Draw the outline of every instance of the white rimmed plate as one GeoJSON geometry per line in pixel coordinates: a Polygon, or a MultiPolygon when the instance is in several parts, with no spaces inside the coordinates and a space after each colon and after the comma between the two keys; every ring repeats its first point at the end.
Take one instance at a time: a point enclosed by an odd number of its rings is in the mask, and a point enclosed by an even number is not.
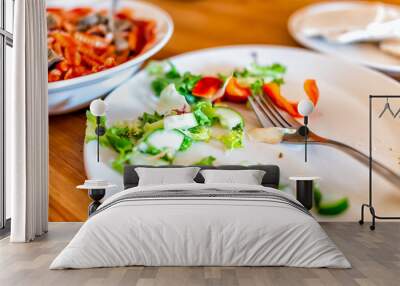
{"type": "Polygon", "coordinates": [[[360,2],[344,1],[342,2],[332,2],[318,3],[307,6],[295,12],[289,19],[288,24],[288,28],[291,35],[298,43],[308,48],[335,56],[367,66],[395,76],[400,74],[400,58],[387,54],[380,50],[377,44],[371,43],[362,43],[343,45],[330,43],[321,38],[313,38],[304,36],[300,30],[302,20],[313,14],[350,7],[362,5],[365,5],[365,2],[359,1],[360,2]]]}
{"type": "MultiPolygon", "coordinates": [[[[319,134],[338,140],[356,147],[367,153],[368,147],[368,98],[370,94],[400,94],[400,84],[382,74],[345,61],[301,49],[273,46],[263,46],[234,46],[202,50],[180,55],[170,59],[179,70],[210,74],[230,71],[236,67],[244,67],[252,60],[251,53],[257,52],[260,63],[265,64],[278,62],[286,65],[288,69],[282,94],[292,99],[298,99],[304,96],[303,82],[307,77],[316,79],[320,89],[321,97],[317,109],[310,117],[310,127],[319,134]]],[[[209,144],[197,143],[188,151],[180,153],[177,157],[175,164],[192,164],[205,156],[212,155],[217,158],[216,164],[278,164],[281,168],[281,182],[293,188],[294,184],[287,179],[291,176],[321,176],[320,186],[323,193],[327,194],[348,196],[351,204],[350,210],[338,217],[332,219],[354,220],[358,218],[360,203],[367,201],[368,181],[368,169],[347,155],[325,146],[309,146],[309,163],[304,163],[304,146],[291,146],[283,144],[273,145],[246,141],[244,149],[225,152],[217,141],[209,144]]],[[[152,93],[149,86],[151,80],[145,71],[141,71],[131,79],[110,94],[107,98],[109,124],[116,120],[136,118],[144,112],[154,110],[157,99],[152,93]]],[[[399,170],[397,161],[400,154],[400,125],[397,121],[385,116],[374,124],[374,156],[395,170],[399,170]]],[[[101,149],[101,163],[96,162],[96,142],[91,142],[84,145],[84,162],[88,178],[100,178],[119,185],[122,190],[122,176],[110,167],[110,161],[117,155],[109,149],[101,149]]],[[[376,176],[375,199],[377,206],[384,205],[386,213],[398,209],[400,205],[400,190],[376,176]]],[[[252,111],[243,106],[234,105],[244,116],[247,130],[259,125],[252,111]]],[[[375,112],[382,108],[383,103],[374,105],[375,112]]],[[[400,99],[396,105],[400,109],[400,99]]]]}
{"type": "MultiPolygon", "coordinates": [[[[171,36],[173,31],[173,23],[171,17],[163,10],[154,5],[139,1],[119,0],[118,9],[125,7],[132,8],[135,12],[135,17],[142,19],[156,20],[156,39],[152,47],[142,54],[118,66],[96,73],[67,80],[49,83],[48,88],[48,101],[50,114],[60,114],[77,110],[86,106],[94,99],[105,95],[129,78],[139,69],[141,64],[160,50],[167,43],[171,36]]],[[[80,0],[71,0],[67,1],[61,0],[49,0],[46,6],[51,7],[71,8],[81,6],[88,6],[97,9],[110,8],[110,0],[88,0],[83,2],[80,0]]]]}

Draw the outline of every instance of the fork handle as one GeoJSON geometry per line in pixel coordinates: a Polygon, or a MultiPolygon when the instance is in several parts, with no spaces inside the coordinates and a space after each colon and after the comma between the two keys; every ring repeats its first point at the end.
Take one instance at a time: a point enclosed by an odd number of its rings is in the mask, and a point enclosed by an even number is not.
{"type": "MultiPolygon", "coordinates": [[[[322,142],[308,142],[311,144],[318,144],[329,145],[349,155],[364,165],[369,168],[370,161],[369,156],[360,151],[355,148],[341,142],[329,139],[327,139],[322,142]]],[[[396,186],[400,186],[400,176],[390,169],[377,161],[372,159],[373,171],[381,176],[391,183],[396,186]]]]}

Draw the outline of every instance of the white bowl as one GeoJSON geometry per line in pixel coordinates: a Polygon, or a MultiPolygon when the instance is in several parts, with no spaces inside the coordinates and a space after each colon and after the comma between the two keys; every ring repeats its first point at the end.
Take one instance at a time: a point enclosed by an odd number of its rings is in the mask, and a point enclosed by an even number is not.
{"type": "MultiPolygon", "coordinates": [[[[54,82],[48,84],[48,102],[50,114],[60,114],[70,112],[87,106],[94,99],[104,96],[129,78],[139,69],[141,64],[155,54],[167,43],[171,36],[173,31],[173,22],[170,16],[163,10],[151,4],[138,1],[119,0],[118,8],[129,7],[133,9],[137,18],[156,20],[156,39],[151,48],[142,54],[118,66],[96,73],[71,79],[54,82]]],[[[79,6],[89,6],[96,9],[109,8],[111,0],[88,0],[84,1],[80,0],[47,0],[47,7],[52,7],[71,8],[79,6]]]]}

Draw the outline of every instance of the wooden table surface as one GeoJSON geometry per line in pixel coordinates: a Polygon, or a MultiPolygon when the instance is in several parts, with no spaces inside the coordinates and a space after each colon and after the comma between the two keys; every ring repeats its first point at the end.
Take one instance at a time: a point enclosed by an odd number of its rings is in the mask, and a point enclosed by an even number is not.
{"type": "MultiPolygon", "coordinates": [[[[294,46],[298,46],[290,36],[287,30],[287,19],[296,10],[306,5],[321,1],[309,0],[204,0],[153,0],[148,1],[160,6],[172,16],[175,26],[174,34],[169,42],[154,58],[162,59],[189,51],[210,47],[240,44],[264,44],[294,46]]],[[[74,188],[86,179],[83,162],[83,146],[85,127],[85,110],[69,114],[50,117],[49,136],[50,183],[49,194],[49,221],[84,221],[87,217],[87,207],[90,201],[85,191],[78,191],[74,188]]],[[[400,0],[384,1],[386,2],[400,4],[400,0]]]]}

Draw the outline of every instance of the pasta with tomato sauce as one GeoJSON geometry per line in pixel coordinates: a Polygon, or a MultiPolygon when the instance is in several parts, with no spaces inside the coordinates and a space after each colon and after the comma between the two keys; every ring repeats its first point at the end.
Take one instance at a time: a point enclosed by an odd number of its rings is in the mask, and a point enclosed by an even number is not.
{"type": "Polygon", "coordinates": [[[51,82],[70,79],[91,74],[105,70],[121,64],[131,59],[136,57],[149,49],[155,41],[155,21],[151,20],[144,20],[135,18],[134,11],[128,8],[121,9],[114,15],[113,22],[113,26],[109,24],[108,10],[95,10],[89,7],[81,7],[72,9],[52,8],[47,8],[48,44],[48,81],[51,82]]]}

